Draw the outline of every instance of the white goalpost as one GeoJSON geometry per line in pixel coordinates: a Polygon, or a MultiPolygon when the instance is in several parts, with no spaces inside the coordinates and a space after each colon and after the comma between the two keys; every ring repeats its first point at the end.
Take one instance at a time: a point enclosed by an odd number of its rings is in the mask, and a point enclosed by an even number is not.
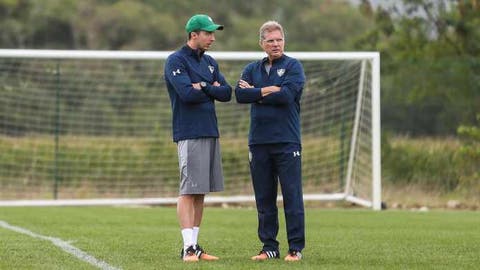
{"type": "MultiPolygon", "coordinates": [[[[0,154],[0,206],[163,204],[176,204],[178,188],[178,165],[176,147],[171,138],[171,108],[163,78],[163,64],[170,51],[110,51],[18,50],[0,49],[0,154]]],[[[378,52],[285,52],[303,63],[307,80],[301,100],[302,146],[302,174],[305,200],[345,201],[377,210],[381,210],[380,81],[380,56],[378,52]]],[[[249,105],[237,104],[234,97],[230,103],[216,103],[225,180],[225,192],[206,195],[205,203],[238,203],[254,201],[248,165],[248,149],[249,105]]],[[[219,62],[220,69],[233,88],[245,64],[265,57],[263,52],[207,52],[219,62]]]]}

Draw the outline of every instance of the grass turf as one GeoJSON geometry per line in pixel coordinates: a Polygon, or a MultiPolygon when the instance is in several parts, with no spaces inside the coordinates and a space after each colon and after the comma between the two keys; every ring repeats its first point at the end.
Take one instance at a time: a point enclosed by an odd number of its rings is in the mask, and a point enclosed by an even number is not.
{"type": "MultiPolygon", "coordinates": [[[[174,208],[165,207],[147,208],[107,207],[34,207],[28,208],[0,208],[0,219],[12,225],[21,227],[42,235],[60,238],[93,256],[121,269],[329,269],[475,269],[480,263],[480,213],[463,211],[450,212],[442,211],[420,212],[392,211],[377,212],[355,209],[306,209],[306,247],[304,251],[304,260],[298,263],[285,263],[283,259],[264,262],[254,262],[249,259],[262,248],[256,236],[257,221],[255,209],[224,209],[207,207],[200,233],[200,244],[209,252],[220,257],[220,261],[185,264],[177,257],[182,244],[174,208]]],[[[48,241],[37,239],[0,227],[0,269],[94,269],[96,268],[64,252],[48,241]]],[[[283,215],[281,211],[279,237],[282,259],[288,250],[283,215]]]]}

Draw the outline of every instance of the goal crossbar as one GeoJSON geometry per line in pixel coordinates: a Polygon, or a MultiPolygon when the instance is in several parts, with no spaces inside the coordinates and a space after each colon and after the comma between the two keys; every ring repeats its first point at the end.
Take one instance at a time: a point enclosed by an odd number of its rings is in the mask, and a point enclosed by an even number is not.
{"type": "MultiPolygon", "coordinates": [[[[36,58],[59,59],[118,59],[129,60],[156,60],[165,59],[174,51],[113,51],[91,50],[47,50],[25,49],[0,49],[0,57],[5,58],[36,58]]],[[[378,52],[297,52],[285,52],[290,56],[302,60],[350,60],[373,59],[381,57],[378,52]]],[[[264,52],[240,51],[230,51],[226,52],[216,51],[207,53],[218,60],[256,60],[266,56],[264,52]]]]}

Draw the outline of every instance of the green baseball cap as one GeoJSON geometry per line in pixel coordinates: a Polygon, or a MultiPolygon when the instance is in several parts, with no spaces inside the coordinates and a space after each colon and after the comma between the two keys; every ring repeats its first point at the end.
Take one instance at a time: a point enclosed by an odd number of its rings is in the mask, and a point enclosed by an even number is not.
{"type": "Polygon", "coordinates": [[[189,33],[190,33],[197,30],[201,30],[205,31],[212,32],[216,30],[223,30],[224,26],[222,25],[215,24],[212,19],[212,18],[207,15],[202,14],[198,14],[193,16],[187,21],[185,28],[188,34],[189,33]]]}

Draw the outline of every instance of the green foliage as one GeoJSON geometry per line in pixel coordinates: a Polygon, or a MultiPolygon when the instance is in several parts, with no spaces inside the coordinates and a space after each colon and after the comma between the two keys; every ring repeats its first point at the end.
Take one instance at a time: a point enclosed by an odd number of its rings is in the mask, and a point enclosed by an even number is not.
{"type": "MultiPolygon", "coordinates": [[[[467,126],[461,125],[458,129],[458,133],[460,136],[464,141],[464,146],[462,147],[462,151],[465,155],[473,157],[480,157],[480,127],[476,126],[467,126]]],[[[478,114],[477,115],[477,119],[480,123],[480,113],[478,114]]]]}
{"type": "Polygon", "coordinates": [[[105,0],[65,1],[52,0],[44,1],[32,1],[0,0],[0,47],[10,48],[88,49],[133,50],[172,50],[180,47],[187,37],[184,28],[185,21],[194,13],[206,13],[225,26],[225,30],[218,33],[214,50],[258,50],[258,28],[265,21],[271,19],[280,21],[284,25],[287,39],[286,50],[313,51],[371,50],[381,52],[382,62],[382,125],[384,129],[403,134],[415,135],[455,135],[460,123],[472,124],[475,120],[475,109],[480,106],[480,6],[476,0],[459,1],[405,0],[379,6],[375,9],[368,0],[363,0],[358,7],[342,1],[326,1],[306,0],[296,1],[294,5],[285,0],[261,0],[256,2],[220,0],[208,0],[192,4],[190,0],[162,1],[105,0]]]}
{"type": "Polygon", "coordinates": [[[402,186],[409,185],[413,185],[426,191],[432,191],[444,193],[453,192],[459,192],[466,196],[477,197],[480,191],[480,175],[479,170],[480,158],[478,129],[474,127],[463,127],[459,129],[459,133],[464,135],[470,139],[461,140],[453,138],[434,139],[424,138],[391,138],[385,134],[382,137],[382,179],[386,185],[391,184],[402,186]]]}
{"type": "Polygon", "coordinates": [[[455,135],[459,123],[474,123],[475,114],[480,104],[480,31],[480,7],[477,1],[441,1],[425,0],[411,1],[406,0],[379,7],[374,11],[367,1],[363,1],[362,8],[364,14],[375,22],[375,27],[366,32],[357,42],[357,49],[380,50],[382,57],[382,111],[383,127],[398,133],[406,133],[412,135],[455,135]]]}
{"type": "Polygon", "coordinates": [[[293,6],[291,1],[263,0],[252,2],[247,1],[209,0],[193,3],[189,0],[165,1],[102,0],[64,1],[55,0],[41,1],[28,0],[24,1],[0,1],[0,47],[19,48],[80,49],[143,50],[172,50],[179,47],[186,40],[185,23],[191,15],[198,13],[207,13],[218,22],[225,25],[225,31],[218,33],[215,48],[221,50],[258,50],[258,29],[263,22],[271,19],[280,21],[285,28],[287,35],[287,49],[292,50],[347,50],[352,48],[351,43],[357,35],[372,24],[360,15],[353,5],[340,1],[323,1],[307,0],[297,1],[293,6]]]}
{"type": "Polygon", "coordinates": [[[384,142],[382,146],[382,179],[387,182],[400,185],[417,185],[426,190],[434,190],[444,192],[449,192],[454,190],[458,187],[459,180],[463,175],[465,164],[455,159],[458,147],[458,142],[454,140],[404,139],[400,138],[389,142],[384,142]]]}
{"type": "MultiPolygon", "coordinates": [[[[480,127],[476,126],[465,126],[463,125],[458,128],[458,134],[462,140],[463,144],[459,150],[458,154],[457,159],[461,161],[465,166],[464,172],[460,179],[460,183],[462,188],[469,190],[473,193],[480,194],[480,166],[479,168],[480,161],[480,127]]],[[[480,114],[477,114],[477,119],[480,123],[480,114]]]]}

